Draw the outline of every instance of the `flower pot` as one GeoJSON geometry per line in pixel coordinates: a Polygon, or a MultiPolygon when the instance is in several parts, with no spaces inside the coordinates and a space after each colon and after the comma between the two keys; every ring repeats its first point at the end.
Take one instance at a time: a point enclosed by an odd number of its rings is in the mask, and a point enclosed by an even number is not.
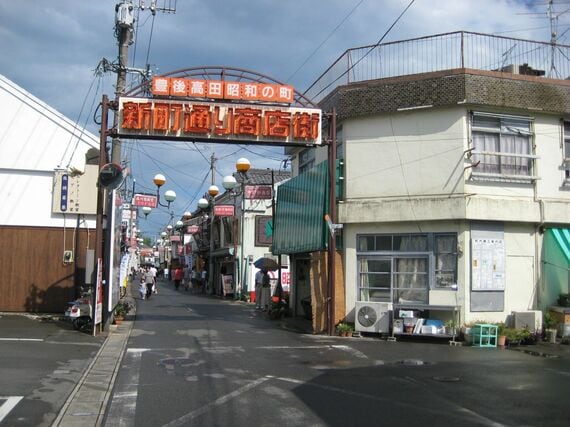
{"type": "Polygon", "coordinates": [[[497,338],[497,345],[500,347],[505,347],[506,343],[506,336],[504,335],[499,335],[497,338]]]}

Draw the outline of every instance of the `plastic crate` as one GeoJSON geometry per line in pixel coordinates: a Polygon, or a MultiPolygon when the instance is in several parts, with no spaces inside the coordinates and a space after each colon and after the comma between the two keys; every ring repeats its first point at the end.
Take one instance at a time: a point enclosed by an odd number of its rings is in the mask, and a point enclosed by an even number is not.
{"type": "Polygon", "coordinates": [[[475,324],[471,330],[472,340],[472,345],[479,347],[497,347],[497,332],[498,328],[496,325],[488,324],[475,324]]]}

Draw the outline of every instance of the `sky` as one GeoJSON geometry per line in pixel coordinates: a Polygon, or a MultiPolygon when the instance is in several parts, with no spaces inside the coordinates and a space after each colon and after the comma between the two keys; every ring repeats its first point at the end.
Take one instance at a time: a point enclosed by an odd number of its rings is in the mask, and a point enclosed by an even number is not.
{"type": "MultiPolygon", "coordinates": [[[[134,43],[129,46],[129,67],[144,69],[147,63],[155,75],[197,66],[224,66],[249,69],[293,86],[302,93],[347,49],[376,43],[385,35],[384,42],[461,30],[543,41],[550,41],[550,23],[547,13],[548,0],[179,0],[158,0],[158,6],[176,5],[176,13],[149,13],[150,0],[145,0],[146,9],[137,9],[134,43]],[[391,29],[398,16],[410,6],[391,29]]],[[[114,31],[116,0],[5,0],[0,3],[0,73],[97,136],[99,130],[92,117],[103,94],[113,98],[116,75],[111,72],[96,76],[95,71],[102,58],[115,62],[119,53],[114,31]]],[[[123,142],[123,156],[136,182],[136,191],[154,193],[153,176],[161,172],[168,180],[162,190],[175,190],[177,197],[170,210],[177,220],[184,211],[193,211],[209,185],[210,155],[216,156],[215,179],[221,190],[222,176],[231,174],[239,157],[247,157],[254,168],[282,169],[287,158],[282,149],[254,146],[128,140],[123,142]]],[[[557,21],[559,43],[570,44],[570,0],[554,0],[554,10],[557,21]]],[[[166,209],[158,208],[138,223],[145,236],[157,236],[168,223],[170,216],[166,209]]],[[[136,77],[130,77],[129,85],[137,84],[136,77]]],[[[141,0],[132,0],[138,6],[141,0]]]]}

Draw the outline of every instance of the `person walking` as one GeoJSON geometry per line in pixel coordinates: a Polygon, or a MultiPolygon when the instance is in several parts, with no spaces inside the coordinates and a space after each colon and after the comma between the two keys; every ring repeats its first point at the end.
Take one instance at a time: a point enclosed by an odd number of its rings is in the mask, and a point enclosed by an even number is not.
{"type": "Polygon", "coordinates": [[[267,270],[263,270],[262,282],[261,293],[262,307],[263,311],[267,311],[269,310],[271,287],[270,277],[267,270]]]}
{"type": "Polygon", "coordinates": [[[184,272],[181,266],[178,266],[175,271],[174,274],[174,281],[175,289],[178,290],[182,280],[183,280],[184,276],[184,272]]]}
{"type": "Polygon", "coordinates": [[[157,284],[157,275],[158,271],[156,267],[152,266],[151,266],[149,270],[153,278],[153,284],[152,289],[153,293],[157,294],[158,293],[157,284]]]}
{"type": "Polygon", "coordinates": [[[262,309],[262,294],[263,278],[265,273],[265,269],[261,269],[256,273],[255,278],[255,300],[256,304],[255,308],[258,309],[262,309]]]}
{"type": "Polygon", "coordinates": [[[146,299],[149,299],[153,292],[153,288],[155,281],[155,277],[152,273],[149,268],[147,268],[144,275],[144,281],[146,285],[146,299]]]}

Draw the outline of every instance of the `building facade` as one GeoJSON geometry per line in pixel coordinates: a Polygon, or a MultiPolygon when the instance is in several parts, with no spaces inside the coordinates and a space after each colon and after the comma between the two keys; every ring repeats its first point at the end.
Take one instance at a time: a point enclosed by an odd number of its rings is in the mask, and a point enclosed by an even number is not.
{"type": "Polygon", "coordinates": [[[3,202],[0,208],[0,271],[2,271],[0,311],[21,312],[63,312],[67,304],[90,285],[94,262],[96,191],[98,171],[98,139],[5,77],[0,75],[0,196],[3,202]]]}
{"type": "MultiPolygon", "coordinates": [[[[570,226],[569,157],[570,82],[567,56],[550,57],[544,62],[525,52],[548,51],[548,44],[459,32],[377,46],[379,53],[356,62],[364,47],[348,51],[306,92],[319,100],[323,111],[337,111],[338,156],[344,160],[343,195],[338,201],[338,221],[342,224],[345,318],[358,323],[358,310],[362,305],[389,304],[396,317],[401,310],[420,316],[461,323],[506,321],[521,312],[533,314],[531,329],[541,326],[541,311],[555,303],[559,293],[568,293],[567,230],[570,226]],[[335,87],[324,84],[343,72],[341,64],[356,64],[335,87]],[[506,64],[499,53],[519,44],[524,52],[513,52],[513,63],[506,64]],[[437,52],[443,46],[448,46],[448,52],[437,52]]],[[[301,171],[307,158],[323,159],[323,152],[310,154],[295,151],[293,171],[301,171]]],[[[561,45],[564,55],[570,47],[561,45]]]]}

